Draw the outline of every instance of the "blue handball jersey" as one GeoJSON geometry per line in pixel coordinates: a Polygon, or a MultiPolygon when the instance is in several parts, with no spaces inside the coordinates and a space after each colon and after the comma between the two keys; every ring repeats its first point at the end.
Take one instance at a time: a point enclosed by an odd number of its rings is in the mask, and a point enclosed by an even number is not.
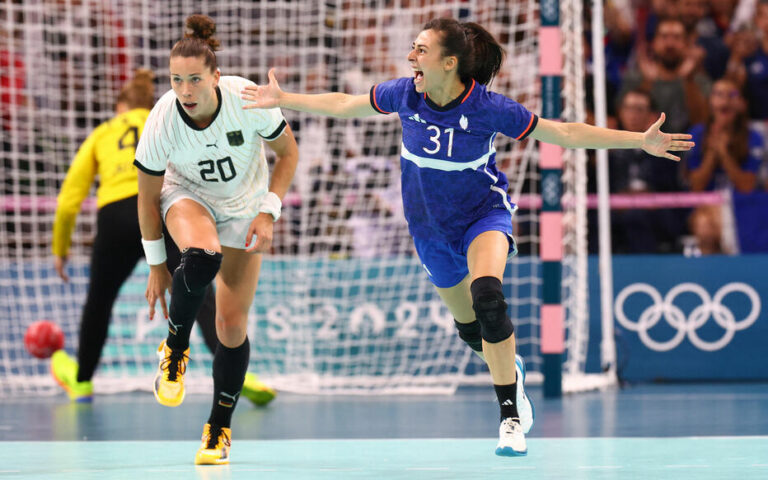
{"type": "Polygon", "coordinates": [[[402,122],[401,175],[404,211],[411,235],[418,238],[442,239],[448,241],[458,240],[472,223],[494,209],[506,209],[512,212],[517,208],[507,194],[508,182],[504,173],[498,171],[496,166],[494,141],[498,132],[521,141],[534,130],[539,118],[516,102],[502,95],[491,92],[473,80],[459,97],[445,106],[438,106],[425,95],[417,93],[411,77],[389,81],[376,85],[369,91],[372,108],[383,114],[397,112],[402,122]]]}

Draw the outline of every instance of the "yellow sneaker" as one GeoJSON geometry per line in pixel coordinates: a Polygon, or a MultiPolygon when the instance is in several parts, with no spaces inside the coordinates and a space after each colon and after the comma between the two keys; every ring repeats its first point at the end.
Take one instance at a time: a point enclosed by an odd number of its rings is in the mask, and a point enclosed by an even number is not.
{"type": "Polygon", "coordinates": [[[277,394],[275,390],[259,380],[257,375],[249,372],[246,375],[241,394],[252,402],[255,406],[265,406],[275,398],[277,394]]]}
{"type": "Polygon", "coordinates": [[[55,380],[67,393],[70,399],[78,403],[90,403],[93,399],[93,386],[91,381],[77,382],[78,368],[78,362],[61,349],[54,352],[51,358],[50,370],[55,380]]]}
{"type": "Polygon", "coordinates": [[[155,397],[160,404],[171,407],[175,407],[179,405],[183,402],[185,394],[184,383],[184,375],[189,357],[189,347],[184,352],[171,349],[166,344],[165,339],[159,346],[157,352],[159,360],[158,370],[153,383],[153,389],[155,397]]]}
{"type": "Polygon", "coordinates": [[[220,465],[229,464],[229,452],[231,445],[231,429],[217,426],[212,426],[206,422],[202,436],[202,444],[195,457],[195,465],[220,465]]]}

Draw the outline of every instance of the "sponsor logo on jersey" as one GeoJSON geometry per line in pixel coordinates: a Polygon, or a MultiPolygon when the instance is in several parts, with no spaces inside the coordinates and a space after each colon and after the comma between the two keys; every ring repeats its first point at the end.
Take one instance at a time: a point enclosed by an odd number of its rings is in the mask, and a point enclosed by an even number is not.
{"type": "Polygon", "coordinates": [[[425,120],[421,119],[418,113],[417,113],[412,116],[408,117],[411,120],[416,121],[422,123],[427,123],[425,120]]]}
{"type": "Polygon", "coordinates": [[[241,130],[236,130],[238,131],[227,132],[227,138],[230,146],[239,146],[244,143],[244,139],[241,130]]]}

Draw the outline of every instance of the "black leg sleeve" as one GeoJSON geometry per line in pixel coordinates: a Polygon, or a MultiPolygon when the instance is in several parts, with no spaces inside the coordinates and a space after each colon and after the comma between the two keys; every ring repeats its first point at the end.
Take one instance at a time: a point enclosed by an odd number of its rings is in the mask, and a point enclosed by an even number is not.
{"type": "Polygon", "coordinates": [[[167,338],[167,345],[176,350],[184,350],[188,348],[191,329],[211,282],[215,277],[222,262],[222,254],[192,247],[182,252],[180,265],[173,273],[172,291],[168,322],[169,328],[169,334],[167,338]]]}
{"type": "Polygon", "coordinates": [[[244,378],[248,367],[250,350],[250,345],[247,336],[241,346],[234,348],[229,348],[219,343],[214,357],[213,366],[214,392],[213,405],[208,423],[222,427],[230,428],[231,419],[244,382],[244,378]]]}
{"type": "MultiPolygon", "coordinates": [[[[210,349],[211,354],[215,354],[218,341],[215,324],[215,290],[212,284],[207,287],[203,301],[196,318],[206,345],[210,349]]],[[[167,231],[164,231],[164,235],[167,254],[167,260],[166,264],[171,274],[173,275],[181,260],[181,253],[167,231]]]]}
{"type": "Polygon", "coordinates": [[[212,354],[215,354],[217,347],[219,343],[216,331],[215,320],[216,307],[215,302],[215,290],[210,284],[206,290],[204,299],[202,305],[199,310],[196,318],[204,339],[206,345],[212,354]]]}

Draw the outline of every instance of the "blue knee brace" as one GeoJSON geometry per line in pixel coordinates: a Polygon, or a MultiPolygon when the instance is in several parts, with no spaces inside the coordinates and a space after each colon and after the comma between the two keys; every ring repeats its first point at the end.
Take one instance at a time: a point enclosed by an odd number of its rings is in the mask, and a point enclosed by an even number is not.
{"type": "Polygon", "coordinates": [[[482,338],[491,343],[498,343],[507,339],[514,333],[514,327],[507,314],[507,305],[504,298],[501,281],[497,278],[488,276],[479,278],[472,282],[470,288],[473,301],[473,309],[480,325],[482,338]]]}

